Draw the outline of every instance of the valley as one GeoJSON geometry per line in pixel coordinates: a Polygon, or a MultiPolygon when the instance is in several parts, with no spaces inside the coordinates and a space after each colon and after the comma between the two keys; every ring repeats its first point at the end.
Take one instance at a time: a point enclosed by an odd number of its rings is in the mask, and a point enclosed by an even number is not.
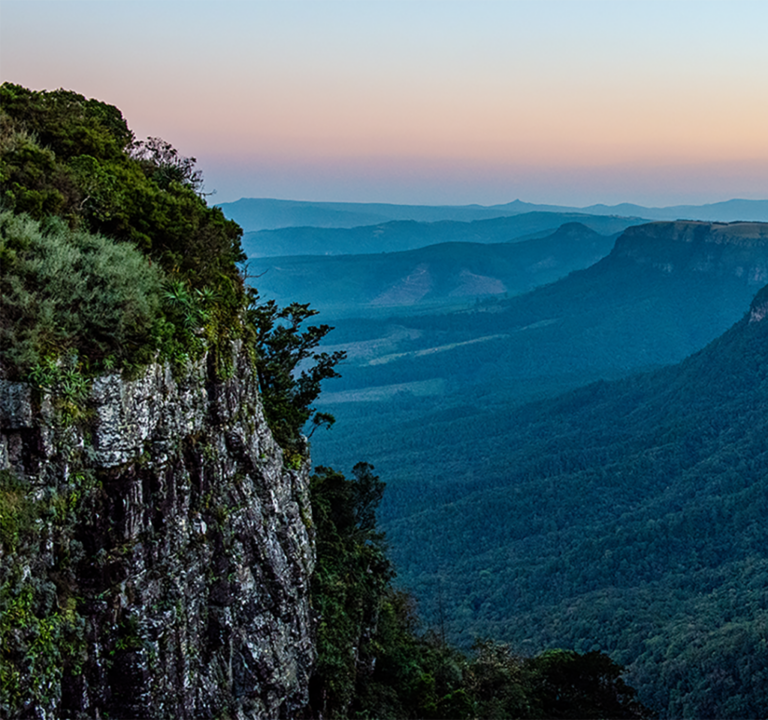
{"type": "MultiPolygon", "coordinates": [[[[516,293],[484,293],[457,307],[449,289],[429,302],[404,299],[385,308],[372,301],[407,278],[423,257],[440,258],[455,289],[469,255],[483,263],[483,245],[461,255],[453,243],[400,254],[274,260],[293,280],[292,293],[328,312],[335,326],[325,351],[346,350],[340,378],[327,383],[317,407],[336,416],[336,426],[311,438],[313,462],[346,469],[361,460],[373,463],[388,486],[380,513],[402,586],[414,592],[427,624],[466,648],[478,637],[497,637],[526,653],[554,647],[604,651],[630,669],[629,681],[640,690],[640,700],[664,716],[750,716],[763,707],[762,672],[768,604],[760,585],[768,566],[759,519],[765,495],[764,403],[765,345],[761,288],[768,277],[768,229],[759,223],[657,222],[627,227],[598,258],[582,256],[581,267],[516,285],[516,293]],[[408,257],[388,279],[376,261],[392,255],[408,257]]],[[[543,247],[559,232],[507,245],[503,250],[558,254],[543,247]]]]}

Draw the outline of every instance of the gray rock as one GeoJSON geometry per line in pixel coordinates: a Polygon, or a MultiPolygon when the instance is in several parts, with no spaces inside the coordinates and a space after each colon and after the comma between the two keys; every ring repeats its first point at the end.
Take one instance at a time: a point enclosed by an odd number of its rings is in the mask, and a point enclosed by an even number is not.
{"type": "Polygon", "coordinates": [[[29,496],[69,512],[40,513],[42,526],[21,537],[14,552],[0,556],[0,579],[12,577],[16,567],[30,567],[24,581],[51,588],[50,617],[64,617],[58,608],[70,607],[74,628],[51,676],[54,680],[45,699],[34,695],[17,717],[204,718],[286,718],[299,716],[307,703],[308,681],[314,660],[309,585],[315,559],[308,491],[308,462],[298,470],[287,469],[263,418],[256,378],[245,356],[234,348],[232,376],[223,381],[210,372],[207,358],[189,368],[183,377],[174,377],[168,366],[153,365],[132,382],[111,374],[94,380],[86,421],[65,428],[56,416],[56,397],[36,404],[29,386],[0,380],[0,469],[9,469],[29,484],[29,496]]]}
{"type": "Polygon", "coordinates": [[[31,396],[31,386],[0,379],[0,427],[4,430],[17,430],[23,428],[31,428],[33,420],[33,414],[31,396]]]}

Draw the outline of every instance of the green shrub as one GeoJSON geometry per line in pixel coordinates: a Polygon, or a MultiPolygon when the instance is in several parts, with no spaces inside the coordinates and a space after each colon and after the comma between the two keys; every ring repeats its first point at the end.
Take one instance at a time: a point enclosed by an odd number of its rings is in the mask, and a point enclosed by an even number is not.
{"type": "MultiPolygon", "coordinates": [[[[87,230],[136,247],[169,275],[188,285],[190,292],[209,292],[216,296],[206,328],[207,338],[214,349],[228,340],[243,336],[242,313],[247,302],[243,278],[237,263],[245,259],[240,243],[242,230],[235,222],[227,220],[219,208],[208,207],[202,192],[202,178],[193,158],[182,157],[170,144],[156,137],[137,143],[118,108],[65,90],[34,91],[9,83],[0,84],[0,202],[5,210],[27,214],[40,222],[57,215],[71,227],[87,230]]],[[[177,344],[184,341],[176,336],[177,346],[172,355],[183,355],[177,344]]],[[[166,337],[174,331],[167,328],[160,334],[166,337]]]]}
{"type": "Polygon", "coordinates": [[[16,478],[12,472],[5,470],[0,470],[0,546],[3,554],[15,552],[21,533],[29,530],[36,516],[34,503],[28,497],[28,486],[16,478]]]}
{"type": "Polygon", "coordinates": [[[72,231],[63,223],[49,220],[44,225],[28,216],[2,212],[0,216],[0,364],[7,374],[22,377],[45,365],[47,358],[77,355],[95,370],[116,362],[122,364],[148,361],[158,346],[156,329],[161,310],[163,273],[134,247],[83,231],[72,231]]]}

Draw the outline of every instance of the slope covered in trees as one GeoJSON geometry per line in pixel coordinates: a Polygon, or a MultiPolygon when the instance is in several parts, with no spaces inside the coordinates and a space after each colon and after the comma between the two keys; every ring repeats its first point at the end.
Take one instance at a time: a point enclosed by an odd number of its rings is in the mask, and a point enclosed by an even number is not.
{"type": "MultiPolygon", "coordinates": [[[[555,367],[563,384],[586,379],[590,365],[600,374],[638,362],[670,362],[675,341],[679,358],[741,318],[764,273],[765,252],[745,258],[764,242],[765,226],[689,224],[648,225],[631,230],[638,243],[620,242],[614,253],[596,266],[521,298],[476,309],[472,314],[439,316],[432,327],[425,318],[402,318],[391,324],[391,343],[347,344],[352,366],[342,368],[347,390],[330,389],[327,407],[339,418],[334,432],[315,440],[315,453],[324,462],[348,462],[343,453],[374,457],[389,485],[381,513],[404,584],[415,589],[430,624],[444,623],[451,637],[468,647],[475,637],[493,636],[533,652],[551,646],[604,650],[631,667],[643,701],[668,716],[749,716],[760,712],[763,653],[765,539],[759,520],[765,492],[765,345],[762,295],[758,295],[748,318],[679,367],[616,383],[598,383],[547,402],[514,409],[533,387],[550,392],[558,387],[546,373],[555,367]],[[526,333],[498,336],[515,307],[526,333]],[[684,231],[678,246],[653,230],[684,231]],[[366,386],[369,377],[383,377],[387,385],[366,386]],[[716,234],[734,233],[730,248],[716,234]],[[473,337],[489,338],[482,343],[459,344],[473,337]],[[489,380],[471,385],[486,370],[489,380]]],[[[376,321],[339,322],[341,339],[372,339],[376,321]]]]}
{"type": "Polygon", "coordinates": [[[402,720],[409,718],[461,719],[494,718],[649,718],[652,714],[635,699],[635,691],[622,680],[623,669],[603,653],[552,650],[527,658],[504,645],[487,640],[477,643],[470,655],[456,650],[435,634],[420,634],[411,597],[391,586],[395,570],[385,554],[384,539],[376,525],[376,511],[385,487],[367,463],[357,463],[350,479],[329,468],[318,468],[312,482],[313,512],[317,535],[317,568],[312,582],[318,618],[318,659],[310,690],[312,716],[331,719],[351,717],[402,720]]]}
{"type": "Polygon", "coordinates": [[[397,499],[388,508],[386,526],[394,539],[393,550],[404,582],[415,589],[428,618],[435,623],[442,612],[451,637],[465,643],[488,634],[531,650],[554,645],[585,651],[599,649],[628,664],[641,700],[668,717],[755,717],[768,705],[764,682],[768,599],[764,591],[768,560],[765,522],[768,469],[768,350],[767,291],[759,292],[748,314],[729,331],[680,365],[613,383],[599,382],[560,397],[498,415],[474,450],[479,459],[491,454],[503,466],[479,466],[473,480],[445,476],[433,484],[399,485],[397,499]]]}

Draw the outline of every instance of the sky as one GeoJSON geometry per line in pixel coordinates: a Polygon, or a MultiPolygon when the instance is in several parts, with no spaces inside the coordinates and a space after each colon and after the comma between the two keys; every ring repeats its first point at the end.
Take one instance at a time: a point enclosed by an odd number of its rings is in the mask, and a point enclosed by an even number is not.
{"type": "Polygon", "coordinates": [[[169,0],[0,0],[0,79],[38,90],[64,88],[119,106],[137,138],[159,136],[198,161],[214,203],[264,196],[296,200],[490,205],[515,200],[581,206],[597,203],[633,202],[655,206],[768,197],[768,2],[682,0],[169,0]]]}

